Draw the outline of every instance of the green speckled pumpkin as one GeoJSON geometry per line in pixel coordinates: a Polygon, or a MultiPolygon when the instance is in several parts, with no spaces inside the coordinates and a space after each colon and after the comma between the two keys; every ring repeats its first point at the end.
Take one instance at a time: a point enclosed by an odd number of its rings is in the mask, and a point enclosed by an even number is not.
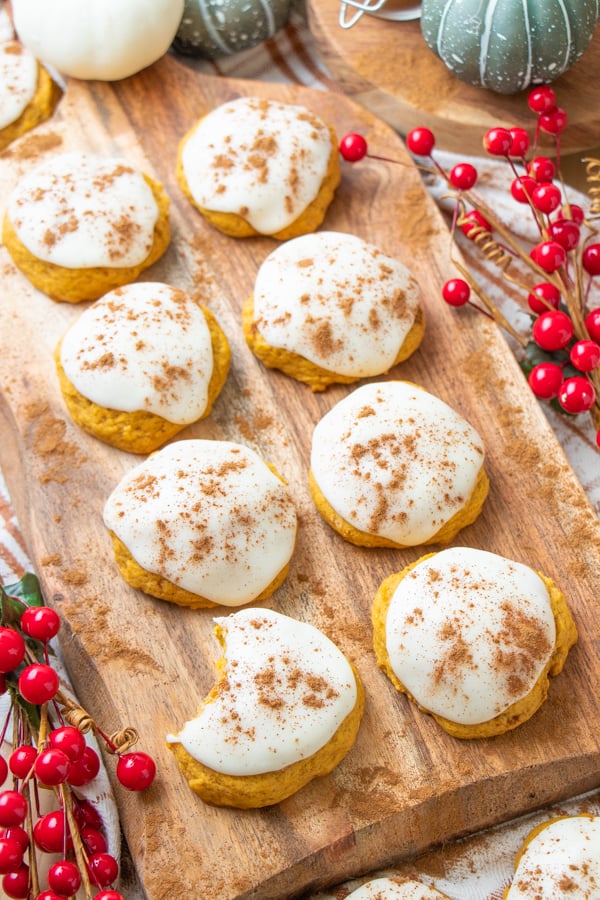
{"type": "Polygon", "coordinates": [[[233,54],[257,45],[277,32],[286,22],[289,15],[292,0],[185,0],[183,17],[173,44],[175,50],[187,55],[211,59],[233,54]]]}
{"type": "Polygon", "coordinates": [[[421,26],[425,41],[453,74],[462,81],[487,88],[498,93],[511,94],[527,88],[531,85],[551,82],[573,65],[589,44],[600,15],[600,0],[423,0],[421,26]]]}

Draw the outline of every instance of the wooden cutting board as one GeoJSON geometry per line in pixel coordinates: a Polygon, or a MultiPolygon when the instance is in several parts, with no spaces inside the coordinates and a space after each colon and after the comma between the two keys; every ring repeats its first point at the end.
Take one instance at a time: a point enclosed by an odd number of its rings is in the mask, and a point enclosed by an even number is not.
{"type": "MultiPolygon", "coordinates": [[[[459,81],[424,43],[419,20],[396,23],[365,14],[348,30],[339,25],[341,0],[308,0],[309,23],[320,53],[335,80],[342,85],[344,91],[403,134],[417,126],[427,126],[435,132],[438,148],[463,154],[482,155],[482,135],[487,129],[499,125],[506,127],[521,126],[533,133],[536,121],[526,105],[526,91],[506,96],[459,81]]],[[[568,156],[595,148],[600,144],[600,110],[594,78],[589,76],[600,68],[600,29],[599,27],[580,61],[553,83],[559,103],[568,111],[569,125],[561,137],[561,152],[565,163],[568,156]]],[[[542,146],[549,152],[553,146],[550,138],[541,135],[542,146]]]]}
{"type": "Polygon", "coordinates": [[[232,372],[210,418],[184,432],[181,437],[228,438],[254,447],[286,476],[300,516],[299,542],[287,581],[267,605],[322,628],[356,664],[366,685],[367,710],[355,747],[335,771],[273,809],[243,812],[206,807],[188,788],[164,744],[164,737],[192,716],[212,685],[219,649],[212,633],[213,612],[180,609],[127,588],[118,575],[101,515],[104,501],[123,473],[139,461],[82,433],[67,417],[51,361],[56,342],[81,309],[52,301],[30,287],[1,247],[2,317],[0,460],[47,599],[63,616],[63,650],[81,701],[106,731],[133,724],[159,765],[156,783],[141,796],[116,789],[124,830],[149,900],[284,898],[366,871],[600,784],[600,713],[595,698],[600,667],[600,618],[598,607],[600,526],[499,331],[484,317],[466,310],[457,316],[438,299],[441,282],[451,275],[446,228],[395,132],[360,106],[338,94],[277,85],[203,77],[169,57],[142,73],[116,85],[71,81],[54,118],[0,157],[1,198],[44,155],[78,148],[121,154],[163,182],[172,199],[173,241],[165,257],[145,276],[203,293],[227,333],[233,349],[232,372]],[[250,354],[241,335],[240,311],[261,262],[276,244],[269,239],[234,240],[215,232],[188,204],[173,178],[178,140],[199,116],[229,98],[250,94],[302,103],[344,132],[363,131],[373,152],[399,159],[397,167],[370,160],[344,168],[342,182],[324,227],[358,234],[410,265],[421,285],[428,330],[420,351],[390,375],[413,380],[449,402],[478,428],[485,439],[491,492],[479,521],[461,534],[459,543],[485,548],[542,569],[564,588],[582,635],[540,713],[517,731],[495,739],[465,743],[454,740],[397,694],[377,668],[371,648],[369,609],[380,580],[421,555],[419,551],[367,551],[347,545],[318,518],[307,490],[307,473],[312,429],[323,413],[351,389],[339,387],[319,395],[276,372],[264,369],[250,354]]]}

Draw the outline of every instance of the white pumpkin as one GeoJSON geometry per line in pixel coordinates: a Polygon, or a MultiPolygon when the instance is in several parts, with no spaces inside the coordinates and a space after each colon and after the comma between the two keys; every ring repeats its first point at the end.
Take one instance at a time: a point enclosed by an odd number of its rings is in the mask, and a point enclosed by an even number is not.
{"type": "Polygon", "coordinates": [[[52,66],[65,75],[86,80],[114,81],[128,77],[153,63],[166,53],[176,33],[183,14],[184,0],[83,0],[13,0],[12,5],[14,23],[19,39],[39,59],[52,66]]]}

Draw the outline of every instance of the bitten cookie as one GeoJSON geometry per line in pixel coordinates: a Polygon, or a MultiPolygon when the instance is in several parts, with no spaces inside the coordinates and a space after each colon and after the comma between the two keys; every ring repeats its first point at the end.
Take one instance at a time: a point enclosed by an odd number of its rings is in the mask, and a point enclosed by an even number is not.
{"type": "Polygon", "coordinates": [[[334,643],[315,627],[267,609],[247,609],[216,620],[216,634],[223,648],[223,656],[218,664],[219,680],[204,701],[196,717],[186,723],[177,735],[167,735],[167,742],[192,790],[209,804],[242,808],[254,808],[272,805],[292,795],[314,778],[327,774],[338,765],[354,744],[364,709],[364,693],[358,673],[334,643]]]}
{"type": "Polygon", "coordinates": [[[317,424],[313,432],[309,484],[315,505],[327,523],[347,541],[363,547],[401,547],[450,542],[461,529],[475,521],[487,496],[489,484],[484,468],[484,446],[476,430],[445,403],[414,384],[397,380],[361,386],[332,408],[317,424]]]}
{"type": "Polygon", "coordinates": [[[534,828],[527,837],[517,857],[513,881],[503,895],[506,900],[555,900],[567,897],[571,900],[597,900],[600,896],[600,816],[583,815],[554,818],[534,828]]]}
{"type": "Polygon", "coordinates": [[[74,303],[96,299],[116,287],[132,282],[164,253],[170,241],[169,202],[162,186],[122,160],[81,153],[68,153],[56,156],[38,165],[19,182],[10,195],[3,224],[3,240],[15,264],[35,287],[55,300],[74,303]]]}
{"type": "Polygon", "coordinates": [[[283,240],[316,230],[323,220],[340,180],[340,172],[336,133],[305,107],[254,97],[242,97],[221,105],[204,116],[183,139],[179,148],[177,175],[181,187],[192,203],[213,226],[233,237],[246,237],[260,234],[283,240]]]}
{"type": "Polygon", "coordinates": [[[111,535],[117,564],[126,582],[152,596],[188,607],[238,606],[269,597],[285,579],[295,545],[297,522],[295,510],[285,482],[271,467],[249,448],[228,441],[184,440],[167,445],[125,475],[110,495],[104,507],[104,522],[111,535]]]}
{"type": "Polygon", "coordinates": [[[0,42],[0,151],[12,142],[51,117],[62,94],[61,88],[51,77],[48,72],[19,41],[10,41],[0,42]]]}
{"type": "Polygon", "coordinates": [[[418,286],[409,269],[374,246],[353,235],[333,232],[320,232],[291,239],[271,253],[259,268],[253,294],[246,302],[243,312],[244,335],[251,350],[266,366],[277,369],[319,391],[335,383],[351,383],[365,377],[382,374],[412,354],[422,340],[425,325],[418,286]]]}
{"type": "Polygon", "coordinates": [[[375,651],[378,663],[397,689],[403,692],[425,712],[431,714],[446,731],[459,739],[488,737],[510,731],[529,719],[546,700],[550,676],[556,676],[563,668],[569,650],[577,640],[577,631],[564,597],[552,580],[524,565],[486,551],[458,546],[425,556],[383,581],[373,601],[372,612],[375,651]]]}
{"type": "Polygon", "coordinates": [[[144,282],[117,288],[92,304],[68,330],[57,347],[55,357],[61,390],[69,412],[78,425],[96,437],[122,450],[135,453],[151,453],[190,424],[208,415],[226,379],[230,363],[229,344],[215,317],[181,290],[162,283],[144,282]]]}

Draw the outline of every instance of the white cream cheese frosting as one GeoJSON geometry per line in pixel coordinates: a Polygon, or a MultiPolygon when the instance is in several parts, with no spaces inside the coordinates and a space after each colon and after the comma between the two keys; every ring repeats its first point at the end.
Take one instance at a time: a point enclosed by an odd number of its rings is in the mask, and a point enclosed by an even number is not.
{"type": "Polygon", "coordinates": [[[251,601],[261,594],[288,563],[294,550],[297,523],[295,510],[287,487],[253,450],[230,441],[183,440],[168,445],[128,472],[112,492],[104,507],[104,523],[122,542],[140,566],[201,597],[226,606],[238,606],[251,601]]]}
{"type": "Polygon", "coordinates": [[[287,241],[270,254],[259,268],[254,289],[254,319],[261,335],[270,346],[296,353],[325,369],[346,376],[363,377],[387,371],[394,363],[407,334],[413,325],[419,306],[419,288],[409,269],[374,246],[353,235],[323,231],[287,241]]]}
{"type": "Polygon", "coordinates": [[[386,622],[386,645],[391,667],[399,680],[423,708],[459,724],[474,725],[491,720],[528,694],[551,658],[556,638],[555,623],[548,590],[543,580],[529,567],[483,550],[454,546],[417,563],[399,583],[390,602],[386,622]]]}
{"type": "Polygon", "coordinates": [[[361,386],[334,406],[314,428],[311,453],[311,471],[319,488],[333,509],[347,522],[362,532],[380,536],[405,546],[417,545],[429,539],[466,504],[475,486],[484,458],[483,443],[476,430],[442,400],[407,382],[392,381],[361,386]]]}
{"type": "Polygon", "coordinates": [[[398,879],[391,877],[382,877],[371,880],[349,894],[346,900],[439,900],[445,896],[434,888],[417,881],[411,880],[398,879]]]}
{"type": "Polygon", "coordinates": [[[98,267],[122,268],[139,265],[149,256],[154,240],[154,230],[159,211],[151,189],[140,171],[121,159],[74,152],[56,156],[40,164],[20,180],[9,197],[7,210],[10,221],[21,243],[34,255],[45,262],[72,269],[98,267]]]}
{"type": "Polygon", "coordinates": [[[15,41],[0,42],[0,130],[16,121],[35,97],[37,87],[38,67],[35,57],[21,44],[15,41]]]}
{"type": "Polygon", "coordinates": [[[245,97],[225,103],[205,115],[183,145],[181,165],[190,192],[198,206],[214,211],[239,215],[259,233],[272,235],[294,222],[316,197],[327,171],[332,148],[329,129],[318,117],[303,107],[259,98],[245,97]]]}
{"type": "Polygon", "coordinates": [[[600,900],[600,817],[572,816],[552,822],[537,834],[526,847],[518,863],[512,883],[506,895],[507,900],[554,900],[567,897],[571,900],[600,900]]]}
{"type": "Polygon", "coordinates": [[[91,305],[67,331],[61,343],[60,358],[65,374],[78,391],[89,400],[105,408],[130,412],[144,410],[177,424],[188,424],[200,418],[205,412],[213,366],[211,335],[202,309],[182,290],[161,283],[142,282],[115,289],[91,305]]]}
{"type": "Polygon", "coordinates": [[[230,775],[247,776],[279,770],[314,754],[328,742],[355,706],[357,699],[356,680],[350,664],[334,643],[315,627],[267,609],[247,609],[215,620],[222,630],[224,639],[225,681],[213,700],[203,706],[198,716],[185,724],[179,734],[166,736],[169,742],[179,741],[190,755],[213,770],[230,775]]]}

